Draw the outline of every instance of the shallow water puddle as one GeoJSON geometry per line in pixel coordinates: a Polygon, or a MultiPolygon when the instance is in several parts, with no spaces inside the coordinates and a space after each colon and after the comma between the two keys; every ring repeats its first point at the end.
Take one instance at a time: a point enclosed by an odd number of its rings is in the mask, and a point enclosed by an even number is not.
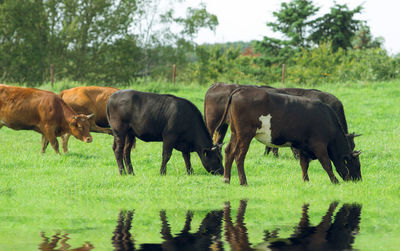
{"type": "MultiPolygon", "coordinates": [[[[70,240],[68,233],[61,234],[57,232],[51,237],[42,232],[40,233],[42,241],[38,246],[38,250],[73,250],[78,251],[111,249],[116,250],[228,250],[351,250],[360,228],[361,214],[361,205],[356,203],[339,205],[338,201],[328,204],[325,211],[321,212],[322,218],[314,225],[310,219],[309,204],[304,204],[301,209],[301,213],[298,217],[298,223],[290,226],[282,224],[263,230],[263,236],[253,243],[249,242],[249,233],[246,223],[246,216],[247,200],[241,200],[237,209],[231,207],[231,202],[226,202],[221,209],[208,211],[200,220],[198,224],[193,224],[192,221],[195,216],[195,211],[187,210],[184,219],[175,226],[170,223],[169,218],[175,218],[174,214],[164,210],[159,211],[150,222],[157,222],[160,226],[158,230],[159,236],[162,241],[158,242],[137,239],[138,232],[141,227],[134,224],[135,217],[141,217],[132,210],[122,210],[117,213],[114,231],[109,233],[109,247],[98,247],[89,240],[85,242],[74,245],[69,244],[70,240]]],[[[258,222],[251,222],[250,224],[261,224],[269,219],[257,219],[258,222]]]]}

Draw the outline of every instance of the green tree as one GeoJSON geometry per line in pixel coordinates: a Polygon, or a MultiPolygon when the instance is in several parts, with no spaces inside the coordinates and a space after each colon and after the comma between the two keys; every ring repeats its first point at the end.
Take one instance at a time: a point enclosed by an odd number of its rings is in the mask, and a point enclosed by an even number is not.
{"type": "Polygon", "coordinates": [[[74,80],[85,81],[86,74],[91,71],[100,56],[99,53],[102,46],[113,43],[117,38],[124,37],[128,34],[129,28],[133,21],[133,17],[132,13],[135,13],[136,7],[136,1],[132,0],[122,0],[118,1],[108,0],[63,0],[63,7],[64,10],[62,23],[64,32],[66,32],[68,41],[69,57],[70,62],[67,66],[68,71],[74,80]]]}
{"type": "Polygon", "coordinates": [[[311,39],[314,43],[318,44],[322,42],[327,42],[331,41],[333,51],[336,51],[340,48],[347,49],[352,47],[352,41],[357,31],[360,27],[362,23],[360,20],[356,20],[354,16],[362,11],[362,6],[359,6],[352,10],[350,10],[346,4],[341,5],[336,3],[332,8],[331,6],[330,12],[315,20],[314,29],[311,35],[311,39]]]}
{"type": "Polygon", "coordinates": [[[288,39],[287,44],[294,47],[304,47],[308,45],[308,41],[309,29],[311,28],[315,21],[310,18],[315,15],[319,8],[314,6],[312,1],[308,0],[293,0],[288,3],[285,2],[281,4],[281,10],[272,13],[276,18],[276,22],[268,22],[267,26],[271,27],[273,31],[280,32],[288,39]]]}
{"type": "Polygon", "coordinates": [[[27,1],[19,0],[3,0],[0,5],[0,72],[2,73],[0,77],[2,81],[7,80],[22,83],[26,82],[30,85],[43,82],[45,76],[47,39],[48,37],[46,16],[42,0],[27,1]]]}
{"type": "Polygon", "coordinates": [[[284,40],[268,37],[264,37],[263,41],[256,42],[254,46],[257,52],[260,52],[262,56],[258,60],[262,65],[269,66],[276,63],[280,64],[286,62],[291,56],[296,51],[303,47],[308,47],[310,29],[315,21],[310,18],[320,9],[313,5],[312,1],[306,0],[293,0],[287,4],[286,2],[282,3],[279,11],[272,12],[276,19],[276,22],[268,22],[267,26],[271,27],[273,31],[278,32],[284,35],[284,40]]]}
{"type": "Polygon", "coordinates": [[[361,25],[358,31],[357,30],[352,41],[352,45],[354,49],[379,48],[381,48],[385,40],[381,37],[374,38],[371,33],[370,28],[366,25],[362,24],[364,25],[361,25]]]}

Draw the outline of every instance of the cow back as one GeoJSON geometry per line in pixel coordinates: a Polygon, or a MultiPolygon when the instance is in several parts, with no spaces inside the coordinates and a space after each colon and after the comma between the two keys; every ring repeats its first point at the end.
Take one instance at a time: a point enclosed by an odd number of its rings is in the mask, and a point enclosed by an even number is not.
{"type": "Polygon", "coordinates": [[[162,141],[164,137],[177,137],[186,143],[190,143],[197,142],[197,144],[206,144],[211,147],[211,138],[204,124],[200,111],[188,100],[170,95],[157,94],[137,91],[133,90],[120,90],[111,95],[107,105],[107,115],[112,128],[118,128],[122,126],[128,126],[135,136],[145,141],[162,141]],[[200,143],[199,141],[206,141],[200,143]]]}
{"type": "Polygon", "coordinates": [[[63,91],[59,94],[66,103],[71,106],[73,110],[79,114],[83,114],[87,115],[91,114],[95,114],[95,121],[99,126],[104,127],[108,127],[108,123],[106,113],[106,107],[109,97],[115,92],[119,90],[117,88],[109,87],[86,86],[82,86],[69,89],[63,91]]]}
{"type": "Polygon", "coordinates": [[[29,129],[39,130],[40,124],[44,121],[54,121],[54,123],[61,123],[63,111],[65,104],[56,94],[49,91],[46,91],[33,88],[28,88],[0,85],[0,121],[8,127],[16,130],[29,129]]]}

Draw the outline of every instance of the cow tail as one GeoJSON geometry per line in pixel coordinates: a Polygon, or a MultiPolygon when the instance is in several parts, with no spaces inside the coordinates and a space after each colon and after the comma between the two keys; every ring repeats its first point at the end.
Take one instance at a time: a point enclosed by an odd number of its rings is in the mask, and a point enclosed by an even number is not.
{"type": "Polygon", "coordinates": [[[234,90],[233,90],[230,94],[225,106],[224,112],[218,125],[216,128],[215,132],[219,134],[220,134],[220,132],[221,128],[226,121],[229,110],[230,104],[231,104],[232,96],[236,93],[242,89],[243,88],[238,88],[234,90]]]}

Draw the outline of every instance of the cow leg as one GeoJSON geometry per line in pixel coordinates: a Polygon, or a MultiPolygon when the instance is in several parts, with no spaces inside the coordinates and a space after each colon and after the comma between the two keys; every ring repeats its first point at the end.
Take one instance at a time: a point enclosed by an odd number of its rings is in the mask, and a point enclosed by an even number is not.
{"type": "Polygon", "coordinates": [[[68,152],[68,142],[71,135],[72,134],[65,133],[67,134],[62,135],[61,138],[61,143],[63,148],[63,152],[66,153],[68,152]]]}
{"type": "Polygon", "coordinates": [[[249,148],[251,140],[254,137],[246,137],[246,139],[238,140],[238,144],[236,148],[235,159],[236,164],[239,178],[240,184],[240,185],[244,185],[247,186],[247,182],[245,173],[244,168],[244,163],[245,157],[249,148]]]}
{"type": "Polygon", "coordinates": [[[128,174],[130,174],[134,175],[133,168],[131,162],[131,150],[132,148],[135,144],[135,137],[132,135],[128,134],[125,139],[125,144],[123,152],[123,155],[126,168],[127,168],[128,174]]]}
{"type": "Polygon", "coordinates": [[[232,130],[231,134],[231,138],[228,144],[225,149],[225,161],[224,176],[223,180],[224,182],[229,184],[230,183],[231,173],[231,169],[234,157],[235,150],[236,146],[236,135],[232,130]]]}
{"type": "Polygon", "coordinates": [[[41,143],[42,147],[41,150],[41,154],[44,154],[47,147],[49,143],[49,142],[43,134],[42,136],[41,143]]]}
{"type": "Polygon", "coordinates": [[[322,144],[318,147],[314,149],[316,149],[314,152],[320,163],[327,173],[332,183],[337,184],[338,182],[338,181],[333,172],[331,162],[325,145],[322,144]]]}
{"type": "Polygon", "coordinates": [[[55,150],[56,154],[60,154],[59,149],[59,144],[55,135],[50,135],[52,136],[48,136],[49,138],[48,140],[53,148],[55,150]]]}
{"type": "Polygon", "coordinates": [[[299,159],[300,157],[300,151],[297,149],[293,147],[291,147],[292,152],[295,159],[299,159]]]}
{"type": "Polygon", "coordinates": [[[124,133],[123,135],[114,133],[114,139],[113,148],[117,163],[119,170],[120,175],[126,174],[126,173],[123,162],[123,151],[125,142],[125,138],[126,136],[124,133]]]}
{"type": "Polygon", "coordinates": [[[163,143],[162,161],[161,169],[160,170],[160,174],[162,175],[166,175],[166,165],[170,158],[172,154],[173,147],[168,143],[165,140],[163,143]]]}
{"type": "Polygon", "coordinates": [[[264,153],[262,154],[266,156],[270,154],[269,153],[271,150],[271,148],[267,146],[266,145],[264,153]]]}
{"type": "Polygon", "coordinates": [[[303,181],[309,181],[308,173],[308,169],[310,161],[310,159],[308,157],[301,153],[299,153],[300,161],[300,163],[302,170],[303,181]]]}
{"type": "Polygon", "coordinates": [[[182,155],[185,162],[187,173],[189,175],[193,174],[193,171],[190,160],[190,152],[187,153],[183,152],[182,151],[182,155]]]}
{"type": "Polygon", "coordinates": [[[273,148],[266,146],[265,148],[264,155],[268,155],[271,150],[272,150],[274,157],[278,158],[279,156],[278,152],[278,148],[273,148]]]}
{"type": "Polygon", "coordinates": [[[278,152],[278,148],[272,148],[272,150],[274,157],[278,158],[279,156],[278,152]]]}

